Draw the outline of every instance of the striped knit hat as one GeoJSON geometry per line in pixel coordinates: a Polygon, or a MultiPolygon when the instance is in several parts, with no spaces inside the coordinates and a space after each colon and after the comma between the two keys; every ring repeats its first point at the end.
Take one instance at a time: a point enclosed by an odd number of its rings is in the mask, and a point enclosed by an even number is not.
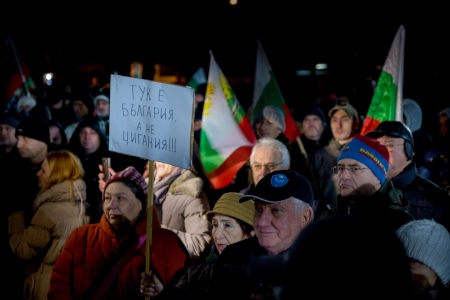
{"type": "Polygon", "coordinates": [[[381,145],[377,140],[369,137],[358,134],[356,134],[352,140],[343,148],[338,158],[338,163],[341,159],[348,158],[353,159],[358,161],[366,165],[374,174],[380,181],[382,185],[386,179],[386,175],[389,168],[389,153],[385,146],[381,145]]]}

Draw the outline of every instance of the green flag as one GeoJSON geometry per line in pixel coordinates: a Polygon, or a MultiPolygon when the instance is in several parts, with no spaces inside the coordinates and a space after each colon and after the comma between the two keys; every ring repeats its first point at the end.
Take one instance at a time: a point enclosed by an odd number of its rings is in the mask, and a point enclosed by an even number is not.
{"type": "Polygon", "coordinates": [[[255,78],[254,97],[252,109],[252,124],[254,125],[257,117],[261,115],[265,106],[272,106],[278,108],[284,116],[285,124],[286,125],[284,133],[287,138],[293,143],[297,137],[300,137],[300,132],[296,125],[295,121],[286,104],[273,72],[265,53],[259,40],[256,59],[255,78]]]}
{"type": "Polygon", "coordinates": [[[373,97],[362,127],[360,133],[363,134],[374,129],[378,124],[384,121],[393,120],[402,121],[403,78],[404,58],[405,30],[402,24],[396,34],[385,62],[375,89],[373,97]]]}

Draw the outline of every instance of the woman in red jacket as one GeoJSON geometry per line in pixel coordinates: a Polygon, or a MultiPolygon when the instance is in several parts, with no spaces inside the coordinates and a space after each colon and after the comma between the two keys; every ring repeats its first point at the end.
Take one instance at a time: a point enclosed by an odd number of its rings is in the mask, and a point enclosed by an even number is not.
{"type": "MultiPolygon", "coordinates": [[[[145,269],[145,258],[146,246],[145,239],[147,218],[146,213],[147,183],[134,167],[129,167],[115,174],[106,184],[103,196],[103,214],[99,223],[85,225],[74,230],[66,242],[63,250],[57,260],[52,273],[48,299],[138,299],[142,297],[139,290],[140,282],[140,275],[145,269]],[[126,255],[125,264],[113,278],[108,277],[111,271],[126,255]],[[101,285],[105,278],[111,282],[107,286],[101,285]],[[131,258],[126,254],[132,251],[131,258]]],[[[171,285],[175,284],[186,269],[191,263],[187,252],[181,241],[175,233],[169,230],[161,228],[156,211],[153,209],[152,240],[150,267],[158,278],[165,284],[171,285]]]]}

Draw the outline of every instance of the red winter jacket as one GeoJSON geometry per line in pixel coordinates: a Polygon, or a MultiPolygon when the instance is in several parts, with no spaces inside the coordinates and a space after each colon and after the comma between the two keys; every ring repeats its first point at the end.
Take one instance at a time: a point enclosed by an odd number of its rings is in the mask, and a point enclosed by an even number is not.
{"type": "MultiPolygon", "coordinates": [[[[91,299],[106,276],[127,251],[131,244],[134,244],[138,237],[145,234],[147,218],[146,216],[132,226],[125,237],[121,237],[120,242],[116,237],[116,233],[103,214],[99,223],[86,225],[75,229],[66,241],[64,248],[57,260],[53,269],[48,296],[48,299],[91,299]]],[[[155,209],[153,215],[152,239],[150,269],[157,274],[164,285],[171,285],[176,283],[191,263],[188,252],[176,234],[169,230],[161,228],[157,214],[155,209]]],[[[145,262],[146,242],[139,249],[118,275],[105,294],[104,299],[136,299],[143,298],[140,294],[140,273],[145,270],[145,262]]]]}

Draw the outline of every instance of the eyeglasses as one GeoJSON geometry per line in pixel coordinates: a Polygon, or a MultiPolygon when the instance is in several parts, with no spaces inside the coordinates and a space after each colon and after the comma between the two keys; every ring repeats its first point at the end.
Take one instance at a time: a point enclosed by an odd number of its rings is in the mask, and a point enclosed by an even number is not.
{"type": "Polygon", "coordinates": [[[352,166],[348,167],[340,166],[334,166],[332,169],[334,174],[342,174],[344,170],[348,170],[351,174],[355,174],[359,172],[360,170],[369,169],[368,167],[362,167],[352,166]]]}
{"type": "Polygon", "coordinates": [[[256,171],[259,171],[263,169],[264,168],[266,168],[271,172],[275,170],[276,170],[277,166],[281,165],[283,163],[274,164],[276,163],[260,164],[255,163],[250,166],[256,171]]]}
{"type": "Polygon", "coordinates": [[[403,144],[405,143],[401,144],[395,144],[391,143],[387,143],[382,146],[385,146],[389,151],[394,149],[394,147],[401,146],[405,145],[403,144]]]}

